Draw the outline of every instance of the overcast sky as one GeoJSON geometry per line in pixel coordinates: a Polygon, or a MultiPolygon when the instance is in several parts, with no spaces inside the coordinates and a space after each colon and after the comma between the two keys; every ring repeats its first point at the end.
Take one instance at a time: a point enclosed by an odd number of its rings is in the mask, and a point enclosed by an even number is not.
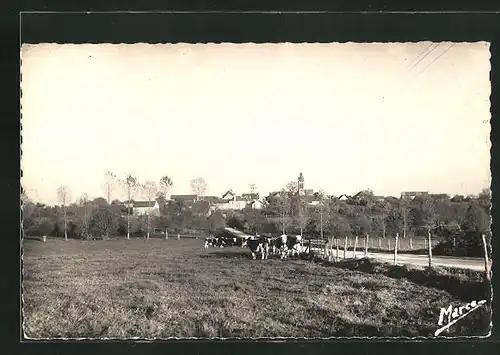
{"type": "MultiPolygon", "coordinates": [[[[489,45],[485,43],[442,43],[426,51],[431,42],[399,44],[264,44],[92,45],[48,44],[22,46],[22,183],[32,199],[56,204],[56,188],[68,184],[74,199],[86,191],[91,197],[102,196],[104,174],[108,169],[121,176],[131,173],[141,180],[157,180],[165,174],[173,178],[172,194],[190,194],[189,181],[196,177],[204,177],[208,184],[207,194],[219,196],[230,187],[237,193],[249,192],[249,184],[254,183],[261,195],[280,188],[303,172],[306,188],[323,189],[330,194],[338,195],[370,188],[378,195],[399,196],[401,191],[420,190],[453,194],[475,194],[490,184],[490,118],[489,45]]],[[[123,198],[122,190],[117,189],[113,197],[123,198]]]]}

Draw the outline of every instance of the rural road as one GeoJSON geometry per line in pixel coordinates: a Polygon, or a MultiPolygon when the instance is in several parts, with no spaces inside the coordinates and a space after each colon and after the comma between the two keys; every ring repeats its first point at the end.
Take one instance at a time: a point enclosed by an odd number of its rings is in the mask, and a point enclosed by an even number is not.
{"type": "MultiPolygon", "coordinates": [[[[460,268],[480,271],[484,270],[484,259],[478,258],[465,258],[447,257],[433,256],[432,261],[433,265],[439,266],[460,268]]],[[[398,254],[398,264],[408,264],[422,266],[428,266],[428,255],[398,254]]],[[[393,263],[394,259],[394,255],[391,253],[372,253],[368,252],[368,257],[376,259],[380,261],[393,263]]],[[[363,258],[365,253],[356,251],[356,258],[363,258]]],[[[347,258],[353,258],[353,251],[347,251],[347,258]]],[[[338,256],[343,257],[343,250],[338,256]]]]}

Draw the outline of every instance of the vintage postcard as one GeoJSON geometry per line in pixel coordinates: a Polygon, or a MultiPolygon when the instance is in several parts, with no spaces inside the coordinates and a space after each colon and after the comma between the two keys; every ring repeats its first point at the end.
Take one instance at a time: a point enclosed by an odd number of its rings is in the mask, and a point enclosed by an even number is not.
{"type": "Polygon", "coordinates": [[[422,42],[413,43],[125,44],[45,44],[21,46],[22,200],[22,325],[25,339],[161,339],[184,338],[224,339],[247,338],[431,338],[488,337],[491,331],[490,102],[490,43],[422,42]]]}

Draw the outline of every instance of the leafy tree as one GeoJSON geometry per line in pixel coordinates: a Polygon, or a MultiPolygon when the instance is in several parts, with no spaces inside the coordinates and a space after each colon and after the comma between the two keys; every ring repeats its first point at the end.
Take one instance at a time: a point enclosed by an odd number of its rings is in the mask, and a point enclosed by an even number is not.
{"type": "Polygon", "coordinates": [[[351,227],[346,218],[338,214],[332,214],[329,218],[327,224],[328,222],[328,229],[335,237],[340,238],[341,238],[351,233],[351,227]]]}
{"type": "Polygon", "coordinates": [[[36,225],[35,224],[36,219],[37,209],[36,205],[30,200],[26,194],[23,194],[21,200],[22,198],[22,222],[23,228],[25,235],[31,234],[34,230],[36,225]]]}
{"type": "Polygon", "coordinates": [[[219,211],[214,211],[208,218],[208,224],[209,234],[213,234],[218,230],[224,228],[226,224],[226,222],[221,212],[219,211]]]}
{"type": "Polygon", "coordinates": [[[244,219],[244,217],[238,214],[234,213],[232,213],[227,219],[227,226],[231,228],[237,229],[242,231],[248,229],[247,223],[244,219]]]}
{"type": "Polygon", "coordinates": [[[364,214],[360,214],[352,221],[351,226],[351,231],[353,235],[361,236],[362,235],[369,234],[371,231],[371,224],[369,219],[364,214]]]}
{"type": "Polygon", "coordinates": [[[119,222],[118,217],[114,214],[108,209],[101,208],[93,215],[90,229],[92,234],[106,238],[110,236],[111,234],[116,232],[119,226],[119,222]]]}
{"type": "Polygon", "coordinates": [[[376,217],[375,215],[376,223],[376,224],[378,228],[381,232],[384,239],[386,237],[387,227],[388,218],[391,211],[391,206],[386,202],[382,202],[378,207],[378,211],[376,217]]]}
{"type": "Polygon", "coordinates": [[[106,199],[102,197],[96,197],[92,202],[93,205],[99,208],[107,208],[109,205],[106,199]]]}
{"type": "Polygon", "coordinates": [[[466,213],[466,215],[461,225],[462,230],[466,232],[477,231],[482,233],[489,234],[490,230],[491,218],[487,212],[485,207],[477,203],[470,203],[466,213]]]}
{"type": "Polygon", "coordinates": [[[388,232],[392,235],[396,235],[396,233],[400,233],[403,229],[403,237],[406,237],[406,231],[404,227],[404,221],[402,216],[400,212],[396,209],[392,209],[389,213],[386,220],[386,227],[388,232]]]}

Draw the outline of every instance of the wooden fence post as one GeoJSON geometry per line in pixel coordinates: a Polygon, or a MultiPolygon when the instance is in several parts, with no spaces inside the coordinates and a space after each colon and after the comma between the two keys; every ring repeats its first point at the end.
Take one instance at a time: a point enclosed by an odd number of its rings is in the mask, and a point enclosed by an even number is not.
{"type": "Polygon", "coordinates": [[[333,258],[333,252],[334,244],[336,239],[337,238],[333,237],[331,239],[329,251],[329,261],[331,262],[333,258]]]}
{"type": "Polygon", "coordinates": [[[413,248],[412,241],[412,237],[410,236],[409,241],[409,245],[411,251],[413,248]]]}
{"type": "Polygon", "coordinates": [[[487,246],[486,237],[484,233],[482,235],[482,241],[484,250],[484,254],[485,272],[485,277],[487,281],[491,281],[491,277],[489,265],[488,249],[487,246]]]}
{"type": "Polygon", "coordinates": [[[358,242],[358,237],[356,234],[355,239],[353,251],[353,258],[356,259],[356,250],[358,242]]]}
{"type": "Polygon", "coordinates": [[[398,245],[399,233],[396,233],[395,241],[394,254],[394,265],[397,265],[397,259],[398,245]]]}
{"type": "Polygon", "coordinates": [[[351,239],[350,237],[348,240],[349,244],[349,248],[352,246],[351,239]]]}
{"type": "Polygon", "coordinates": [[[369,236],[370,235],[366,234],[365,241],[365,248],[364,257],[367,257],[368,251],[369,240],[369,236]]]}
{"type": "Polygon", "coordinates": [[[180,233],[178,233],[177,239],[180,240],[180,233]]]}
{"type": "Polygon", "coordinates": [[[165,233],[166,240],[168,240],[168,230],[166,230],[165,233]]]}
{"type": "Polygon", "coordinates": [[[346,254],[348,241],[348,237],[346,235],[345,239],[344,252],[344,261],[346,258],[346,254]]]}
{"type": "Polygon", "coordinates": [[[43,236],[42,239],[43,237],[43,242],[46,242],[47,238],[46,234],[45,236],[44,234],[43,236]]]}
{"type": "Polygon", "coordinates": [[[428,234],[428,251],[429,263],[429,267],[432,267],[432,249],[431,236],[431,232],[429,229],[428,234]]]}
{"type": "Polygon", "coordinates": [[[339,261],[339,246],[340,242],[339,244],[340,241],[338,237],[336,240],[336,256],[335,260],[336,262],[339,261]]]}
{"type": "Polygon", "coordinates": [[[326,241],[324,247],[324,253],[323,258],[325,259],[327,258],[328,248],[329,241],[326,241]]]}

